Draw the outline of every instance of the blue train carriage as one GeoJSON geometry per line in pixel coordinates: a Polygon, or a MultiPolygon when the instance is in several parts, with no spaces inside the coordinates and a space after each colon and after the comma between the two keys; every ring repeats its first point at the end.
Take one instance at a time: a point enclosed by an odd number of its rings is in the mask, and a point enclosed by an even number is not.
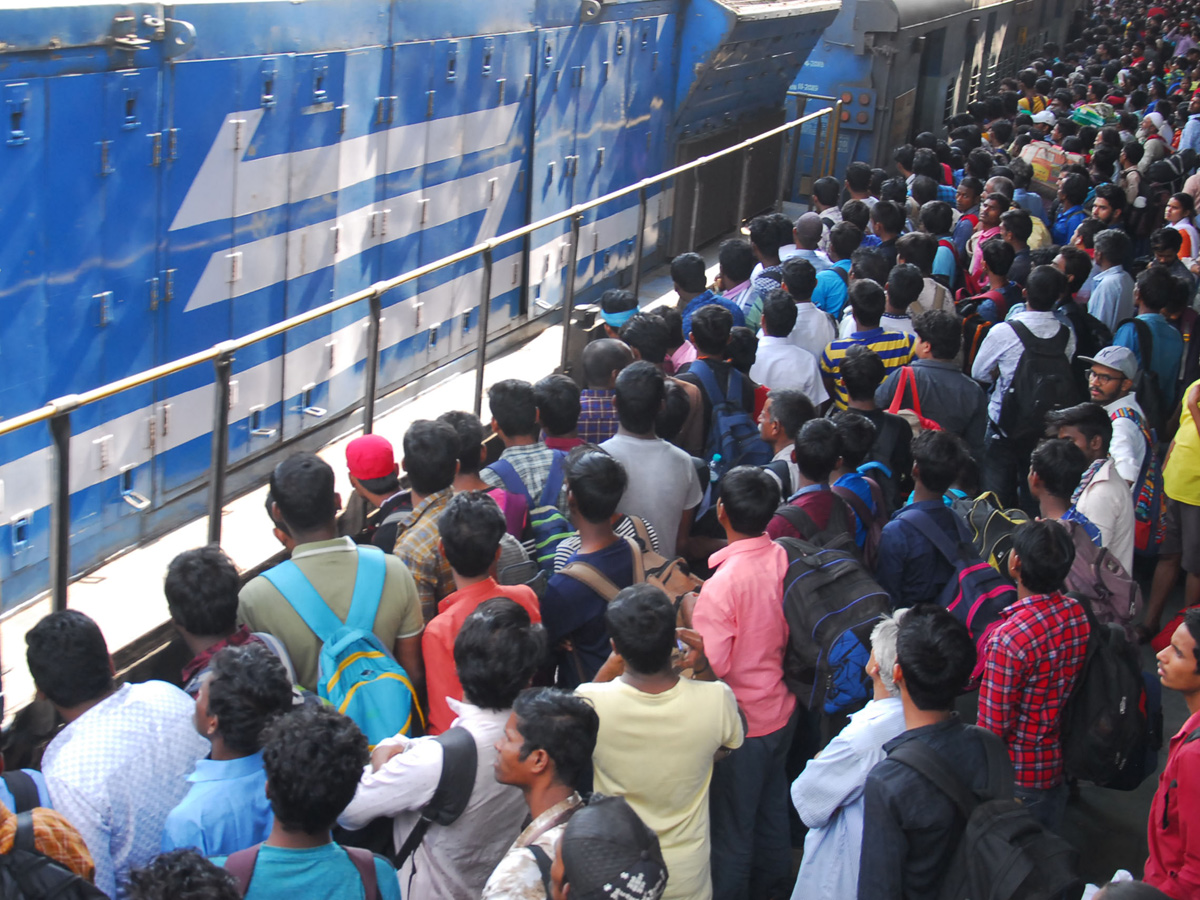
{"type": "MultiPolygon", "coordinates": [[[[243,335],[643,178],[782,121],[785,94],[809,49],[837,13],[839,0],[378,0],[224,0],[176,4],[9,1],[0,12],[0,357],[0,417],[10,417],[243,335]]],[[[214,388],[213,368],[204,364],[79,409],[71,415],[71,564],[75,574],[204,512],[214,388]]],[[[233,364],[228,431],[231,492],[261,479],[286,448],[323,444],[362,401],[367,309],[365,302],[240,351],[233,364]]],[[[380,388],[398,388],[463,357],[477,344],[482,272],[477,256],[394,290],[382,300],[380,388]]],[[[44,424],[0,437],[0,571],[5,609],[47,588],[52,451],[44,424]]],[[[532,334],[562,302],[569,254],[565,222],[496,249],[488,335],[510,343],[532,334]]],[[[637,195],[588,211],[581,228],[575,284],[581,301],[629,277],[638,221],[637,195]]],[[[661,257],[689,185],[650,190],[644,244],[647,263],[661,257]]],[[[697,244],[722,232],[723,173],[712,172],[703,215],[686,237],[697,244]]],[[[750,202],[765,206],[778,171],[757,157],[750,202]]]]}
{"type": "MultiPolygon", "coordinates": [[[[944,136],[944,120],[967,109],[967,104],[993,89],[1003,77],[1012,75],[1048,41],[1063,43],[1076,0],[845,0],[840,13],[808,57],[791,89],[791,113],[794,117],[830,99],[844,101],[834,171],[839,178],[850,161],[862,161],[889,169],[892,149],[926,130],[944,136]]],[[[806,200],[812,191],[806,172],[797,172],[796,199],[806,200]]],[[[802,148],[811,149],[816,132],[806,126],[802,148]]]]}

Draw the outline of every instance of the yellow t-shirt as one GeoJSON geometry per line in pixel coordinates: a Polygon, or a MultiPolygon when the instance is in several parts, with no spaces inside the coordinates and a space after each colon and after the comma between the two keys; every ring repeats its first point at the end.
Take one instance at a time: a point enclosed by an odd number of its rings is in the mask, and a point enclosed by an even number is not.
{"type": "Polygon", "coordinates": [[[1187,398],[1200,388],[1200,379],[1185,390],[1180,422],[1171,452],[1163,473],[1164,490],[1169,497],[1179,502],[1200,507],[1200,434],[1187,403],[1187,398]]]}
{"type": "Polygon", "coordinates": [[[734,749],[743,743],[743,730],[733,691],[722,682],[701,682],[682,679],[672,688],[658,695],[642,692],[620,680],[580,685],[576,692],[593,703],[601,723],[594,756],[594,789],[602,794],[622,796],[658,837],[670,877],[662,900],[708,900],[712,897],[708,801],[714,754],[722,747],[734,749]]]}

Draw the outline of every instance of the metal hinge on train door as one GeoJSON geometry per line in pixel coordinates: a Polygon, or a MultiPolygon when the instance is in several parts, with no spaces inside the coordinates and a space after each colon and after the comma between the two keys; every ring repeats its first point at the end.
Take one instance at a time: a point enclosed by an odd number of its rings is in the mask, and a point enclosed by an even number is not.
{"type": "Polygon", "coordinates": [[[110,175],[115,171],[110,164],[110,152],[111,140],[103,140],[98,142],[98,146],[100,151],[100,168],[99,175],[104,176],[110,175]]]}
{"type": "Polygon", "coordinates": [[[161,132],[156,132],[146,135],[151,141],[151,158],[150,167],[156,167],[160,166],[162,158],[162,152],[163,136],[161,132]]]}

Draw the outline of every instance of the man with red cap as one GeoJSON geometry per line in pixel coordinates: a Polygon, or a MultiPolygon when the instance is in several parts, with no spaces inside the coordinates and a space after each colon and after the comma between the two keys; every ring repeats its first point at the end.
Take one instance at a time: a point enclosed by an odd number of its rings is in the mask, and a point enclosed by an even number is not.
{"type": "Polygon", "coordinates": [[[376,434],[366,434],[352,440],[345,449],[350,481],[356,494],[378,512],[369,519],[364,537],[371,543],[387,552],[391,552],[395,545],[399,523],[411,506],[410,495],[400,487],[399,467],[394,458],[393,446],[386,438],[376,434]]]}

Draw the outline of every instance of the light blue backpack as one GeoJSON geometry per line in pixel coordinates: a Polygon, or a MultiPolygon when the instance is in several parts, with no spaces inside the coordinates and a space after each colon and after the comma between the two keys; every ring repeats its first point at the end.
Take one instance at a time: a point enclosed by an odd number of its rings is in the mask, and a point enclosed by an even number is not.
{"type": "Polygon", "coordinates": [[[265,572],[263,576],[273,584],[323,644],[319,655],[318,696],[356,723],[366,736],[372,749],[383,740],[399,733],[409,734],[414,724],[414,712],[421,717],[410,678],[372,630],[383,592],[386,571],[385,554],[377,547],[359,546],[357,570],[350,609],[345,624],[340,621],[296,564],[289,560],[265,572]]]}

